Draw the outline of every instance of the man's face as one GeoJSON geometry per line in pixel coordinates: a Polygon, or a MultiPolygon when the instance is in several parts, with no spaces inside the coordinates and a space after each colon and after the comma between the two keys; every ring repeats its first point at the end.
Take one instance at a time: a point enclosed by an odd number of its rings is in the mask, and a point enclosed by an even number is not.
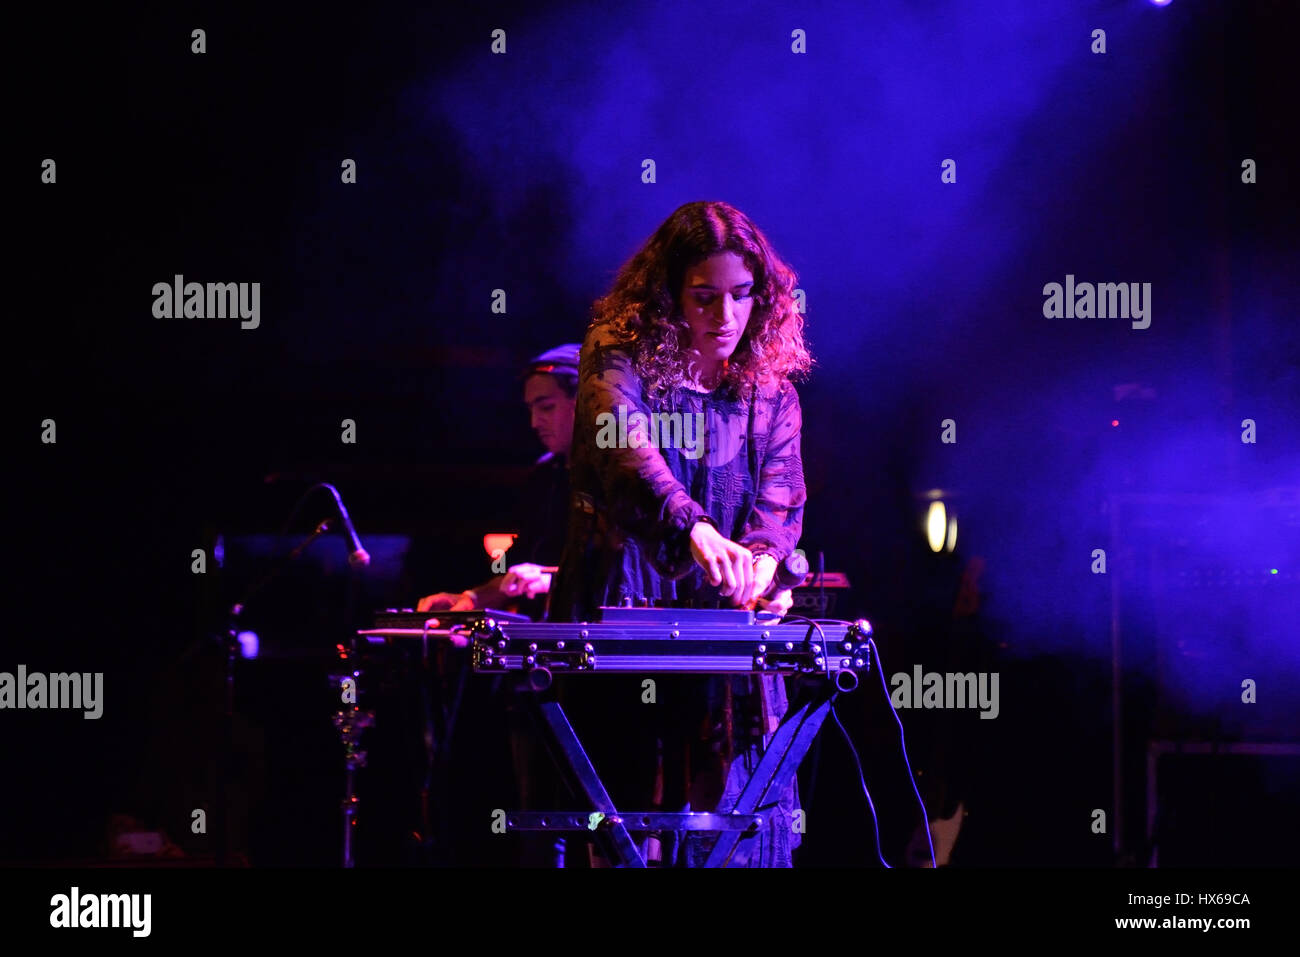
{"type": "Polygon", "coordinates": [[[692,334],[692,346],[706,365],[719,363],[731,356],[747,326],[753,306],[752,290],[754,277],[739,254],[728,251],[713,256],[686,271],[679,299],[683,315],[688,323],[692,334]]]}
{"type": "Polygon", "coordinates": [[[530,412],[531,426],[547,450],[554,454],[567,456],[570,450],[574,425],[576,397],[568,397],[553,376],[548,374],[535,374],[525,381],[524,400],[530,412]]]}

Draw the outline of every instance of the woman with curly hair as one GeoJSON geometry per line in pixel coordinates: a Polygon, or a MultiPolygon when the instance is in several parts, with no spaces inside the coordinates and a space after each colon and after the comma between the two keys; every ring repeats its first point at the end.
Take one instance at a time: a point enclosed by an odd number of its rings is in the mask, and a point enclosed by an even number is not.
{"type": "MultiPolygon", "coordinates": [[[[573,499],[566,548],[553,585],[549,615],[552,621],[597,620],[600,606],[743,607],[788,611],[790,591],[772,592],[775,569],[798,545],[806,496],[800,448],[801,412],[792,381],[812,366],[793,296],[795,276],[748,217],[723,202],[694,202],[678,208],[620,270],[610,293],[597,301],[582,348],[570,474],[573,499]]],[[[610,678],[580,679],[565,691],[566,704],[617,807],[728,811],[786,707],[784,684],[776,677],[658,679],[655,705],[642,704],[641,684],[610,678]],[[661,773],[655,777],[655,751],[660,751],[661,773]],[[635,768],[629,761],[648,758],[651,764],[635,768]]],[[[788,866],[799,837],[790,829],[794,789],[771,814],[769,831],[742,841],[731,865],[788,866]]],[[[710,843],[667,835],[663,864],[693,864],[710,843]]]]}

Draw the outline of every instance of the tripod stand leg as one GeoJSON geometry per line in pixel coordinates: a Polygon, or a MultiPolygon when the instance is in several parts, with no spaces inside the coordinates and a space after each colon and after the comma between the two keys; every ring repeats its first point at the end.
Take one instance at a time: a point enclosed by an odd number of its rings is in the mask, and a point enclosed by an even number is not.
{"type": "Polygon", "coordinates": [[[617,817],[617,811],[558,702],[534,702],[533,707],[540,712],[541,722],[554,763],[575,793],[585,797],[593,809],[603,813],[606,818],[594,831],[607,858],[618,866],[645,867],[645,862],[625,826],[617,817]]]}
{"type": "MultiPolygon", "coordinates": [[[[836,695],[834,683],[822,681],[813,689],[804,689],[776,731],[753,773],[738,798],[732,813],[748,814],[759,813],[760,808],[776,804],[794,778],[803,759],[816,737],[836,695]]],[[[705,863],[704,867],[725,867],[745,833],[739,831],[722,831],[705,863]]]]}

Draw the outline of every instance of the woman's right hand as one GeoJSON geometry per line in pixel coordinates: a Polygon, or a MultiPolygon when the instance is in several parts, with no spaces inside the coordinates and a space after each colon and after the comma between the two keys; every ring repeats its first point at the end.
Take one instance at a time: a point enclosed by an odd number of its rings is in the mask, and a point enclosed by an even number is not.
{"type": "Polygon", "coordinates": [[[700,521],[695,524],[690,533],[691,551],[694,558],[714,586],[720,586],[722,596],[734,599],[739,604],[748,599],[754,583],[754,568],[753,555],[750,550],[728,539],[708,522],[700,521]]]}

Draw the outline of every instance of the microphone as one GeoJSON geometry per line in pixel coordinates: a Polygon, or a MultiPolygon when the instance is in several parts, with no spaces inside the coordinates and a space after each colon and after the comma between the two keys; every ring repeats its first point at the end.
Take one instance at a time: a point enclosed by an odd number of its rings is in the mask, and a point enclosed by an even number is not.
{"type": "Polygon", "coordinates": [[[778,566],[774,575],[774,581],[779,589],[794,588],[802,585],[808,574],[809,570],[808,562],[803,553],[796,551],[785,558],[778,566]]]}
{"type": "Polygon", "coordinates": [[[327,483],[321,483],[321,486],[328,490],[333,497],[338,515],[343,524],[351,549],[348,560],[353,567],[369,566],[370,562],[370,555],[362,546],[339,492],[334,486],[327,483]]]}

